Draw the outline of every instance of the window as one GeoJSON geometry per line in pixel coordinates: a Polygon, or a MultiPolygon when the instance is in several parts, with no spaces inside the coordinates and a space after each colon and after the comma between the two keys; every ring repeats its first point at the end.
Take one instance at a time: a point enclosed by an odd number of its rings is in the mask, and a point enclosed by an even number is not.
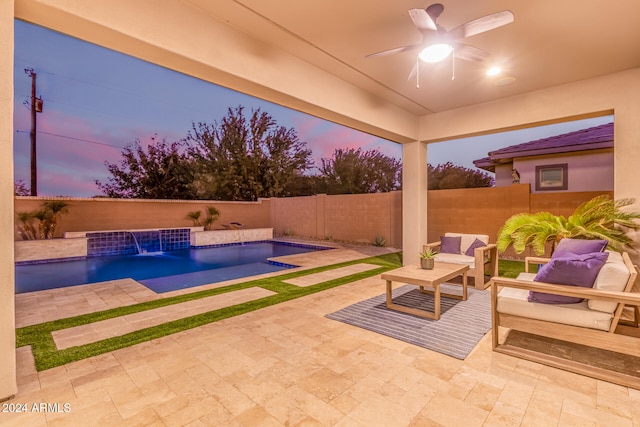
{"type": "Polygon", "coordinates": [[[568,164],[564,164],[547,165],[541,166],[536,166],[536,182],[535,187],[537,191],[560,190],[568,190],[568,176],[567,174],[568,164]]]}

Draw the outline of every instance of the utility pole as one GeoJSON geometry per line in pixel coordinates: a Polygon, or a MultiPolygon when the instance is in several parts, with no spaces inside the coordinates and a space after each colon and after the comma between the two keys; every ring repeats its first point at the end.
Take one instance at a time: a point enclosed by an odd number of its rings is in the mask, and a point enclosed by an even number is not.
{"type": "Polygon", "coordinates": [[[36,98],[36,80],[37,74],[33,68],[26,68],[24,72],[32,78],[31,95],[31,125],[30,138],[31,146],[30,155],[31,173],[30,192],[31,196],[37,196],[37,161],[36,148],[37,112],[42,112],[42,98],[36,98]]]}

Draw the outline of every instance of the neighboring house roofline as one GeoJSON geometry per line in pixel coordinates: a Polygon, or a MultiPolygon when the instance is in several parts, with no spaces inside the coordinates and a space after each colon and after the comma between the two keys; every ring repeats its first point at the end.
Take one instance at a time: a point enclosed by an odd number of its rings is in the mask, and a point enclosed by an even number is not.
{"type": "Polygon", "coordinates": [[[473,161],[474,165],[479,168],[495,173],[495,166],[507,163],[512,163],[515,158],[583,151],[600,149],[613,148],[614,144],[613,135],[613,122],[598,126],[555,136],[540,139],[506,147],[488,153],[488,157],[481,158],[473,161]]]}

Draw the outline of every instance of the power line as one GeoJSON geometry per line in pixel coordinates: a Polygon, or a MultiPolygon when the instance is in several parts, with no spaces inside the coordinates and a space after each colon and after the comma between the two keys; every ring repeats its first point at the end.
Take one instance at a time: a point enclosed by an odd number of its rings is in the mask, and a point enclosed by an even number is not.
{"type": "MultiPolygon", "coordinates": [[[[42,97],[42,101],[47,101],[48,103],[52,103],[68,107],[75,110],[80,110],[84,112],[89,111],[96,113],[98,113],[102,115],[120,119],[124,118],[128,119],[131,117],[128,115],[120,114],[116,114],[93,108],[82,106],[75,105],[71,103],[53,100],[54,99],[42,97]]],[[[16,95],[16,97],[20,97],[24,95],[16,95]]]]}
{"type": "MultiPolygon", "coordinates": [[[[36,133],[57,137],[89,143],[97,145],[106,146],[120,149],[124,149],[124,147],[106,143],[89,140],[81,138],[74,137],[63,135],[53,133],[44,131],[39,131],[36,133]]],[[[16,130],[16,133],[28,133],[27,131],[21,130],[16,130]]]]}
{"type": "MultiPolygon", "coordinates": [[[[136,92],[128,91],[118,87],[110,86],[87,80],[63,74],[46,71],[39,71],[39,73],[53,76],[65,79],[81,84],[101,89],[111,93],[115,92],[128,97],[134,97],[146,102],[151,102],[156,104],[160,104],[172,111],[188,108],[192,111],[199,112],[199,109],[184,105],[176,106],[176,104],[170,100],[160,97],[150,97],[145,94],[141,94],[136,92]]],[[[183,78],[192,78],[198,80],[200,79],[175,72],[183,78]]],[[[230,90],[214,83],[208,83],[222,89],[230,90]]],[[[26,63],[27,60],[15,57],[26,63]]],[[[19,67],[16,63],[13,68],[17,68],[19,67]]]]}

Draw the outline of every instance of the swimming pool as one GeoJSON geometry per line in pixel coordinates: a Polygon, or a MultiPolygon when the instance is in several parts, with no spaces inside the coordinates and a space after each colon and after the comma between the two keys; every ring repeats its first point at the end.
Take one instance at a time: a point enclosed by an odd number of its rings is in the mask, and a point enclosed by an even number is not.
{"type": "Polygon", "coordinates": [[[281,270],[292,266],[268,262],[267,258],[310,252],[331,248],[306,245],[295,245],[275,241],[267,242],[239,244],[210,248],[184,249],[167,252],[150,253],[135,255],[122,255],[91,257],[77,260],[36,264],[16,265],[15,272],[16,293],[21,293],[127,278],[131,278],[138,281],[157,293],[165,292],[281,270]]]}

